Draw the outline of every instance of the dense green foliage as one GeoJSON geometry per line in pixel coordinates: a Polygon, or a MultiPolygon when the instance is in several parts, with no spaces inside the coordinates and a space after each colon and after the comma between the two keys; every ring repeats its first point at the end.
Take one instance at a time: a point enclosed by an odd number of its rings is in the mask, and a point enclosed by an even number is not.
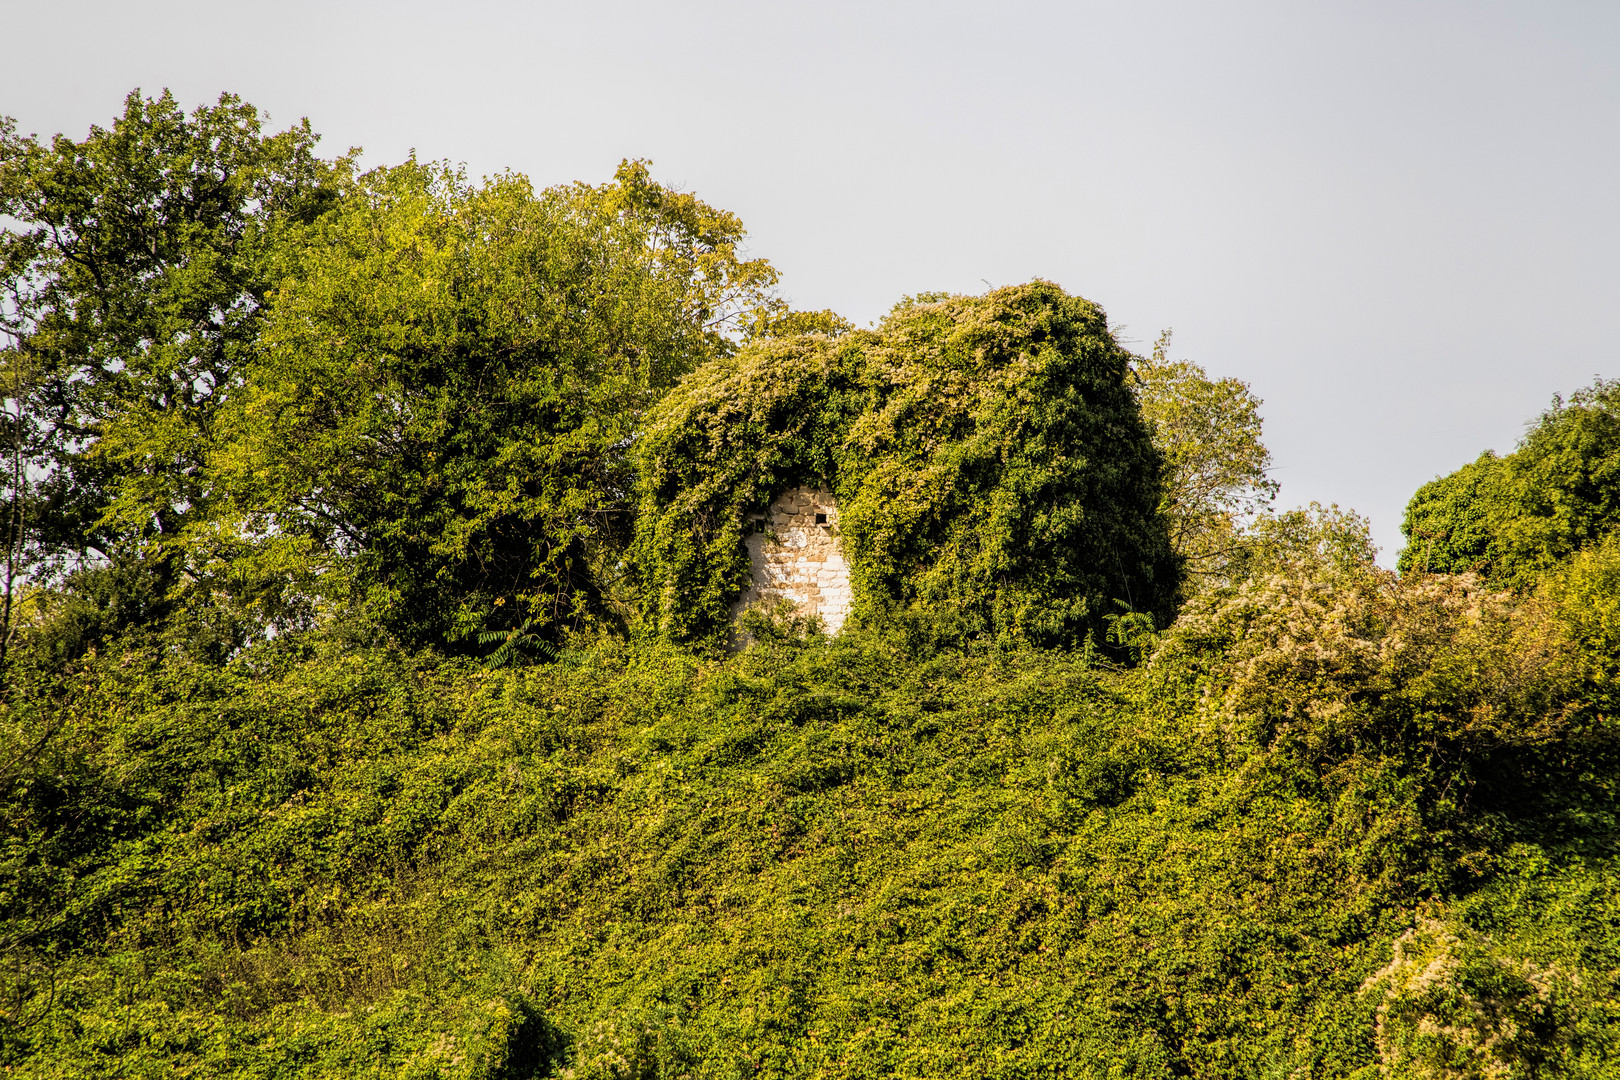
{"type": "Polygon", "coordinates": [[[1403,585],[1376,571],[1302,570],[1197,601],[1142,669],[1114,672],[1074,654],[1029,651],[908,655],[866,637],[765,639],[728,660],[700,661],[665,646],[599,646],[526,671],[498,672],[319,635],[264,646],[219,669],[146,648],[98,659],[52,698],[6,711],[5,920],[9,1060],[34,1075],[522,1076],[547,1061],[583,1076],[896,1075],[1349,1076],[1392,1055],[1424,1053],[1423,1018],[1499,1026],[1493,993],[1540,1026],[1478,1053],[1543,1064],[1510,1075],[1606,1075],[1619,1028],[1620,866],[1617,862],[1612,670],[1582,663],[1596,641],[1612,648],[1619,547],[1596,552],[1546,600],[1512,599],[1443,578],[1403,585]],[[1437,942],[1398,937],[1437,925],[1468,948],[1417,986],[1399,965],[1437,942]]]}
{"type": "Polygon", "coordinates": [[[1129,356],[1112,340],[1102,310],[1045,282],[996,290],[981,298],[941,297],[901,304],[874,330],[768,339],[697,373],[659,405],[639,446],[643,495],[637,555],[647,622],[679,642],[722,641],[749,570],[743,540],[773,496],[791,484],[820,484],[833,490],[840,506],[842,546],[850,563],[857,621],[873,627],[901,624],[956,638],[984,635],[1045,645],[1077,645],[1122,603],[1168,622],[1178,571],[1158,510],[1160,462],[1125,381],[1129,356]]]}
{"type": "Polygon", "coordinates": [[[1255,539],[1248,528],[1270,511],[1280,485],[1268,475],[1272,459],[1262,440],[1261,403],[1246,383],[1234,378],[1211,379],[1199,364],[1169,360],[1171,332],[1167,329],[1156,343],[1151,357],[1138,358],[1131,369],[1140,410],[1164,459],[1161,507],[1175,552],[1183,559],[1186,593],[1234,581],[1251,557],[1255,539]]]}
{"type": "Polygon", "coordinates": [[[15,605],[19,581],[91,562],[104,568],[99,580],[78,579],[79,596],[120,591],[138,576],[141,604],[78,603],[72,632],[58,636],[66,652],[81,652],[102,633],[135,621],[182,612],[201,577],[192,534],[218,514],[220,495],[207,480],[208,459],[218,444],[220,413],[254,354],[275,280],[273,262],[279,234],[313,220],[333,205],[346,163],[317,159],[308,123],[268,136],[257,110],[229,94],[187,116],[168,93],[149,100],[135,91],[111,129],[95,128],[80,143],[61,136],[47,142],[19,135],[9,119],[0,122],[0,279],[0,381],[4,410],[5,591],[0,616],[0,689],[5,685],[8,653],[19,623],[15,605]]]}
{"type": "Polygon", "coordinates": [[[257,367],[230,414],[232,438],[213,469],[240,514],[232,523],[255,556],[355,580],[357,598],[380,610],[401,640],[476,646],[476,633],[533,628],[551,638],[591,620],[619,620],[610,592],[631,531],[629,493],[635,481],[625,450],[653,402],[694,366],[731,348],[720,329],[763,303],[774,274],[767,263],[736,256],[743,229],[735,217],[653,184],[642,164],[626,163],[611,185],[560,187],[536,195],[523,177],[506,175],[475,186],[448,170],[411,164],[361,177],[341,206],[293,245],[257,367]]]}
{"type": "Polygon", "coordinates": [[[150,100],[135,92],[111,129],[96,128],[79,144],[60,136],[48,144],[17,135],[9,120],[0,127],[0,213],[20,226],[0,233],[0,270],[6,289],[7,366],[28,369],[32,412],[58,467],[48,482],[47,532],[60,544],[110,555],[147,547],[183,561],[184,551],[169,550],[191,522],[211,513],[211,493],[202,481],[221,406],[251,355],[274,283],[272,256],[278,230],[311,220],[333,204],[340,168],[315,157],[309,124],[267,137],[257,110],[230,95],[187,116],[168,93],[150,100]]]}
{"type": "Polygon", "coordinates": [[[412,162],[366,174],[314,157],[308,125],[266,138],[258,114],[232,97],[191,114],[135,94],[113,130],[44,144],[0,129],[7,547],[0,639],[0,1068],[7,1076],[650,1080],[680,1077],[1239,1077],[1542,1080],[1620,1076],[1620,437],[1611,382],[1554,405],[1510,458],[1486,458],[1418,493],[1400,577],[1375,568],[1366,520],[1334,505],[1272,514],[1257,400],[1243,383],[1119,349],[1099,308],[1048,283],[904,301],[874,330],[781,302],[768,263],[742,257],[742,224],[626,162],[611,183],[546,189],[412,162]],[[856,615],[837,638],[777,611],[746,614],[747,647],[724,651],[755,516],[789,484],[831,486],[857,591],[856,615]]]}
{"type": "Polygon", "coordinates": [[[1504,585],[1525,586],[1560,560],[1603,536],[1620,522],[1620,382],[1600,380],[1563,400],[1559,399],[1531,426],[1516,452],[1501,458],[1489,451],[1462,468],[1421,488],[1409,503],[1403,528],[1409,544],[1400,556],[1399,569],[1455,573],[1477,571],[1504,585]]]}
{"type": "MultiPolygon", "coordinates": [[[[58,635],[64,657],[81,654],[134,622],[185,618],[184,648],[219,659],[263,634],[310,624],[333,611],[363,609],[400,640],[487,653],[489,636],[556,643],[567,630],[622,621],[635,604],[614,594],[632,529],[634,475],[626,452],[651,404],[694,367],[734,349],[734,333],[794,319],[770,293],[775,271],[738,251],[745,234],[736,217],[651,181],[644,163],[625,162],[611,184],[533,191],[525,178],[507,173],[475,185],[454,170],[412,162],[355,177],[351,161],[316,159],[309,125],[263,137],[258,113],[230,96],[186,116],[170,98],[132,94],[113,130],[47,143],[0,129],[0,212],[21,224],[2,235],[5,399],[14,412],[7,509],[27,511],[28,529],[9,529],[7,564],[32,560],[34,581],[68,578],[56,602],[128,587],[151,600],[132,616],[127,604],[79,610],[74,634],[58,635]]],[[[10,638],[14,574],[8,574],[2,643],[10,638]]]]}

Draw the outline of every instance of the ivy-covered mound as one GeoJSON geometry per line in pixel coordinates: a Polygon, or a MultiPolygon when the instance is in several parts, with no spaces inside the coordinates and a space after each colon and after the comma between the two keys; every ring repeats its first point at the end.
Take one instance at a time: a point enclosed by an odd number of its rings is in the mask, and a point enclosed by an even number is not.
{"type": "Polygon", "coordinates": [[[794,484],[826,485],[839,502],[842,544],[851,567],[856,623],[959,637],[991,636],[1046,645],[1078,644],[1122,603],[1167,622],[1179,570],[1158,511],[1160,461],[1125,382],[1130,355],[1114,341],[1100,307],[1040,280],[974,297],[932,295],[903,302],[875,330],[767,339],[696,371],[654,411],[640,446],[642,495],[636,559],[648,625],[677,642],[718,642],[749,575],[744,537],[775,494],[794,484]]]}

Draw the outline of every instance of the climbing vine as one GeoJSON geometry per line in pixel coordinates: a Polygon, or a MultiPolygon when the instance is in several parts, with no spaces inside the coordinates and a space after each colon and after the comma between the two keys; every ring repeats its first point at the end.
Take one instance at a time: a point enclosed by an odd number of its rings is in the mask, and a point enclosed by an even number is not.
{"type": "Polygon", "coordinates": [[[842,538],[855,592],[854,621],[868,626],[903,625],[945,638],[993,637],[1049,645],[1076,644],[1124,605],[1166,621],[1179,570],[1158,511],[1160,464],[1124,379],[1129,355],[1114,341],[1101,308],[1039,281],[978,296],[925,297],[900,303],[875,329],[765,339],[697,371],[658,406],[640,443],[641,510],[634,556],[646,626],[679,642],[718,644],[748,577],[746,534],[773,496],[792,484],[825,485],[839,501],[842,538]]]}

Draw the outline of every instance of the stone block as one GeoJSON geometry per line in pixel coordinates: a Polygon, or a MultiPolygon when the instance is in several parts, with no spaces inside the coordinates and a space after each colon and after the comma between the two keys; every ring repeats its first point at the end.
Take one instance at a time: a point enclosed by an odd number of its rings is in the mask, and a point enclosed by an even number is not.
{"type": "Polygon", "coordinates": [[[853,603],[848,567],[835,531],[838,518],[836,502],[829,491],[792,487],[773,500],[764,519],[770,522],[770,533],[752,533],[745,542],[750,556],[751,583],[739,600],[735,614],[751,603],[786,599],[803,614],[819,616],[829,633],[839,633],[853,603]],[[818,513],[826,517],[825,523],[816,523],[818,513]]]}

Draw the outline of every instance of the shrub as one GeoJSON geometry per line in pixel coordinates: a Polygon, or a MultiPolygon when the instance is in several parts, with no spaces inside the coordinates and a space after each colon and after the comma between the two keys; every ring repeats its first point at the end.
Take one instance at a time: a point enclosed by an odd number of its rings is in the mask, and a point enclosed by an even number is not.
{"type": "Polygon", "coordinates": [[[1410,501],[1402,528],[1409,542],[1400,557],[1399,570],[1441,572],[1478,571],[1497,584],[1527,588],[1569,555],[1592,543],[1620,523],[1620,380],[1600,380],[1565,399],[1559,398],[1531,426],[1515,452],[1501,459],[1488,452],[1472,463],[1421,488],[1410,501]]]}

